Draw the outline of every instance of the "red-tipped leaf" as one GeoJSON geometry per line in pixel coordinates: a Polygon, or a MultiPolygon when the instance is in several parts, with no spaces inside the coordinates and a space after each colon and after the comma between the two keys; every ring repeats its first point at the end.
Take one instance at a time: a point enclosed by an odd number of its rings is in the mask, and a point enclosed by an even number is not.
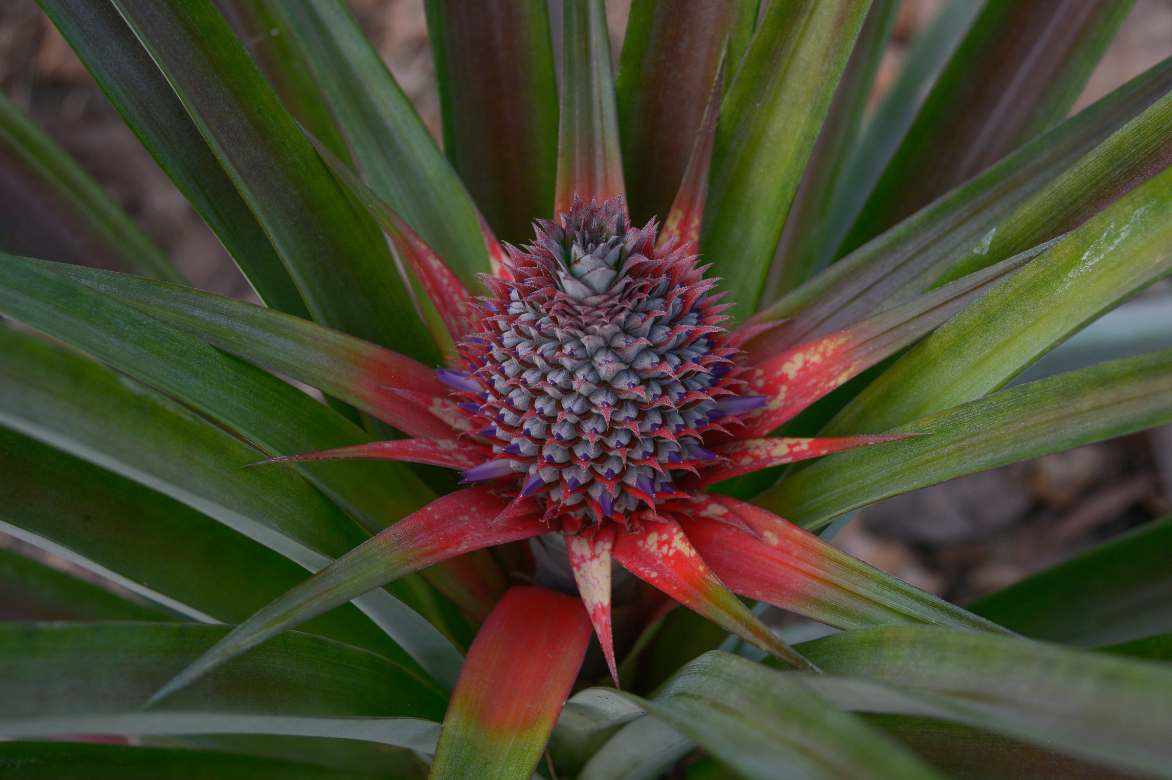
{"type": "Polygon", "coordinates": [[[429,302],[434,306],[451,338],[456,341],[463,339],[475,326],[479,316],[465,285],[438,254],[377,194],[325,146],[314,141],[315,148],[335,176],[351,195],[361,203],[390,239],[399,259],[405,263],[421,286],[429,302]]]}
{"type": "Polygon", "coordinates": [[[716,449],[716,454],[722,459],[715,465],[703,471],[699,484],[703,486],[741,475],[777,466],[820,457],[837,452],[906,438],[910,434],[891,434],[887,435],[866,435],[846,437],[826,437],[814,438],[792,437],[771,437],[733,442],[716,449]]]}
{"type": "Polygon", "coordinates": [[[678,524],[666,517],[657,522],[648,522],[642,532],[620,532],[614,544],[613,557],[628,571],[700,615],[795,666],[809,668],[810,664],[774,634],[725,586],[702,558],[678,524]]]}
{"type": "Polygon", "coordinates": [[[748,377],[750,392],[766,396],[768,400],[763,410],[750,418],[738,433],[740,439],[760,437],[773,430],[851,378],[923,337],[1034,257],[1049,248],[1055,242],[1049,242],[918,297],[908,303],[886,311],[853,326],[777,354],[772,351],[770,342],[783,328],[769,332],[749,345],[750,355],[758,363],[748,377]]]}
{"type": "Polygon", "coordinates": [[[590,638],[590,622],[578,599],[551,591],[532,587],[514,587],[508,591],[483,625],[466,659],[444,721],[430,777],[437,778],[530,778],[535,769],[580,668],[590,638]]]}
{"type": "Polygon", "coordinates": [[[555,192],[555,214],[569,210],[575,195],[589,203],[592,199],[601,202],[624,194],[624,189],[616,105],[605,8],[601,0],[578,0],[563,5],[563,60],[557,177],[555,192]]]}
{"type": "Polygon", "coordinates": [[[611,574],[614,531],[609,528],[603,528],[594,534],[566,535],[566,550],[580,597],[589,615],[615,685],[619,688],[619,677],[614,652],[612,629],[611,596],[611,574]]]}
{"type": "Polygon", "coordinates": [[[698,248],[703,220],[708,181],[724,80],[723,66],[718,70],[712,85],[701,124],[679,187],[658,238],[658,246],[664,246],[675,239],[694,252],[698,248]]]}
{"type": "Polygon", "coordinates": [[[539,535],[547,530],[532,513],[511,510],[506,499],[484,488],[468,488],[440,498],[385,529],[255,613],[165,685],[152,698],[152,703],[172,694],[214,668],[271,637],[399,577],[434,564],[473,551],[539,535]]]}
{"type": "Polygon", "coordinates": [[[715,494],[701,499],[686,523],[688,537],[712,569],[736,593],[767,602],[839,628],[853,628],[894,623],[928,623],[968,629],[1003,632],[998,626],[877,570],[835,548],[810,533],[757,506],[715,494]]]}
{"type": "Polygon", "coordinates": [[[378,441],[320,451],[274,457],[261,462],[265,464],[335,460],[386,460],[426,464],[460,470],[471,468],[489,457],[491,453],[480,447],[447,439],[402,439],[400,440],[378,441]]]}

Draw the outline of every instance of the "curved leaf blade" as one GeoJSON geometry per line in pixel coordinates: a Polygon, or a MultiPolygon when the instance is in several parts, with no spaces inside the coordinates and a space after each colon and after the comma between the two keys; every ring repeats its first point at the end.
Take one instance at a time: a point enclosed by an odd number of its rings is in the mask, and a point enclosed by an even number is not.
{"type": "Polygon", "coordinates": [[[1015,148],[1064,118],[1133,4],[1128,0],[1094,3],[1069,0],[1041,3],[988,0],[936,83],[876,187],[846,242],[848,251],[987,167],[1015,148]]]}
{"type": "Polygon", "coordinates": [[[0,237],[5,251],[46,256],[65,262],[110,264],[148,276],[174,281],[183,280],[169,260],[82,168],[20,112],[7,98],[0,94],[0,188],[6,205],[0,216],[0,237]]]}
{"type": "MultiPolygon", "coordinates": [[[[268,235],[315,319],[379,344],[396,346],[400,351],[422,358],[435,358],[435,347],[413,307],[403,280],[397,274],[382,236],[352,205],[213,4],[135,0],[115,0],[115,5],[166,77],[207,143],[268,235]]],[[[301,2],[287,8],[307,7],[301,2]]]]}
{"type": "Polygon", "coordinates": [[[273,308],[307,317],[306,305],[264,231],[164,77],[111,3],[76,3],[65,0],[38,0],[40,6],[77,54],[119,114],[197,212],[219,238],[262,300],[273,308]]]}
{"type": "Polygon", "coordinates": [[[787,674],[782,674],[737,656],[716,652],[701,656],[679,672],[648,701],[627,694],[649,712],[668,722],[743,776],[757,779],[871,777],[908,778],[938,778],[938,774],[911,754],[855,716],[840,711],[787,674]]]}
{"type": "Polygon", "coordinates": [[[605,9],[602,0],[582,0],[564,5],[562,38],[563,52],[561,101],[559,116],[558,160],[554,208],[555,215],[569,210],[574,197],[581,197],[588,205],[593,199],[599,202],[625,194],[617,111],[605,9]]]}
{"type": "Polygon", "coordinates": [[[529,538],[545,532],[546,528],[531,515],[507,511],[507,502],[483,488],[471,488],[438,499],[363,543],[260,609],[153,694],[151,702],[162,701],[222,664],[275,636],[333,608],[396,579],[430,565],[479,549],[529,538]]]}
{"type": "Polygon", "coordinates": [[[793,474],[754,501],[810,530],[823,527],[837,516],[885,498],[975,472],[1172,422],[1172,351],[1163,351],[1065,374],[1007,389],[932,417],[913,421],[905,428],[923,435],[884,445],[882,451],[863,449],[832,455],[793,474]]]}
{"type": "Polygon", "coordinates": [[[717,132],[702,242],[703,254],[713,262],[712,274],[723,278],[736,319],[744,319],[755,312],[782,228],[811,151],[871,0],[799,0],[769,5],[725,97],[717,132]]]}
{"type": "Polygon", "coordinates": [[[621,53],[616,88],[622,154],[629,206],[633,223],[642,224],[653,218],[665,220],[684,178],[725,51],[728,35],[739,4],[733,0],[693,3],[676,3],[660,0],[638,0],[632,4],[621,53]]]}
{"type": "Polygon", "coordinates": [[[173,618],[169,611],[152,604],[131,599],[99,584],[7,548],[0,548],[0,622],[27,621],[85,621],[118,620],[162,622],[173,618]]]}
{"type": "Polygon", "coordinates": [[[1153,663],[1064,648],[1026,640],[928,627],[899,626],[848,632],[801,645],[827,674],[823,679],[806,675],[808,685],[840,706],[873,711],[898,711],[919,706],[922,711],[905,713],[943,717],[1120,768],[1168,778],[1172,764],[1172,746],[1166,738],[1172,723],[1172,670],[1153,663]],[[906,698],[901,702],[866,686],[877,684],[906,698]]]}
{"type": "Polygon", "coordinates": [[[534,587],[515,587],[509,590],[487,619],[471,647],[445,719],[432,769],[434,778],[529,778],[532,774],[579,671],[590,638],[591,624],[578,598],[534,587]]]}
{"type": "Polygon", "coordinates": [[[1036,638],[1083,645],[1099,645],[1139,639],[1156,634],[1172,632],[1172,572],[1168,568],[1167,552],[1172,544],[1172,517],[1166,517],[1114,539],[1070,560],[1031,576],[972,604],[971,609],[1007,627],[1036,638]]]}
{"type": "Polygon", "coordinates": [[[852,431],[881,431],[983,396],[1006,382],[1046,352],[1105,311],[1157,279],[1172,272],[1172,171],[1171,167],[1147,181],[1066,236],[1058,244],[940,328],[883,373],[838,414],[825,431],[831,435],[852,431]]]}
{"type": "Polygon", "coordinates": [[[39,737],[86,733],[138,735],[155,734],[264,733],[350,738],[427,750],[445,706],[445,695],[435,684],[382,657],[330,640],[294,633],[217,672],[198,685],[149,711],[140,709],[144,698],[174,671],[226,634],[223,627],[185,624],[103,623],[95,624],[0,624],[0,653],[7,673],[0,680],[0,734],[11,737],[39,737]]]}
{"type": "Polygon", "coordinates": [[[340,773],[329,768],[304,763],[221,752],[181,748],[135,747],[124,745],[59,742],[0,742],[0,766],[19,767],[19,772],[25,780],[257,780],[281,778],[289,780],[374,780],[374,774],[340,773]]]}
{"type": "Polygon", "coordinates": [[[999,163],[850,254],[759,315],[759,319],[776,320],[794,315],[784,326],[787,347],[848,326],[888,304],[902,302],[945,279],[995,263],[1074,228],[1137,185],[1172,164],[1172,147],[1165,130],[1172,118],[1172,61],[1171,57],[1007,157],[999,163]]]}
{"type": "Polygon", "coordinates": [[[547,3],[542,0],[493,0],[471,4],[454,0],[429,0],[425,3],[430,41],[435,61],[442,109],[445,153],[494,231],[501,239],[516,243],[532,237],[531,220],[552,213],[557,147],[558,100],[547,3]]]}

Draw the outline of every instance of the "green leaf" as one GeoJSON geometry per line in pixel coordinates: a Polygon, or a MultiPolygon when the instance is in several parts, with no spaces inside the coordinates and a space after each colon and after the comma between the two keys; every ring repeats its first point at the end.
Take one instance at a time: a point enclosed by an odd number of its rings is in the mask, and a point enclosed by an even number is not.
{"type": "Polygon", "coordinates": [[[1172,548],[1172,516],[1144,526],[1058,565],[1040,572],[974,603],[971,609],[1006,627],[1035,638],[1084,645],[1100,645],[1142,638],[1154,634],[1172,632],[1172,569],[1168,565],[1168,550],[1172,548]]]}
{"type": "Polygon", "coordinates": [[[972,473],[1172,422],[1172,350],[1117,361],[1017,386],[933,416],[910,422],[900,430],[924,434],[877,448],[834,454],[800,470],[754,501],[807,528],[820,528],[842,514],[882,499],[972,473]]]}
{"type": "Polygon", "coordinates": [[[644,719],[644,714],[639,707],[625,699],[612,688],[589,688],[576,694],[567,701],[550,737],[549,750],[560,772],[577,775],[583,766],[621,725],[636,719],[644,719]]]}
{"type": "Polygon", "coordinates": [[[545,0],[493,0],[472,4],[455,0],[427,0],[425,7],[443,115],[444,151],[499,239],[516,243],[532,238],[531,221],[552,214],[554,179],[556,171],[558,103],[548,9],[545,0]]]}
{"type": "MultiPolygon", "coordinates": [[[[90,354],[104,363],[186,403],[268,454],[289,454],[369,441],[368,436],[336,413],[287,384],[125,304],[68,277],[72,267],[3,255],[0,264],[0,311],[90,354]]],[[[362,521],[368,529],[377,529],[431,500],[431,493],[405,467],[355,462],[351,464],[324,463],[298,470],[362,521]]]]}
{"type": "Polygon", "coordinates": [[[7,548],[0,548],[0,621],[32,620],[79,621],[117,620],[164,621],[172,617],[167,610],[127,597],[101,585],[7,548]]]}
{"type": "Polygon", "coordinates": [[[66,0],[38,0],[39,4],[93,76],[107,98],[188,201],[219,238],[263,301],[272,307],[307,317],[305,303],[259,223],[187,114],[181,102],[111,3],[77,3],[66,0]]]}
{"type": "MultiPolygon", "coordinates": [[[[475,206],[467,191],[381,59],[342,3],[326,0],[309,0],[293,3],[269,0],[268,8],[284,22],[332,108],[337,125],[348,142],[355,161],[370,186],[394,208],[473,290],[479,287],[477,274],[490,272],[488,256],[475,206]]],[[[420,358],[395,341],[379,341],[420,358]]]]}
{"type": "Polygon", "coordinates": [[[320,90],[309,64],[301,54],[296,41],[273,3],[268,0],[217,0],[217,5],[236,32],[284,105],[296,120],[336,155],[349,159],[348,146],[335,121],[326,95],[320,90]]]}
{"type": "Polygon", "coordinates": [[[1166,737],[1172,727],[1172,669],[1148,662],[987,634],[965,633],[936,628],[903,626],[845,632],[799,646],[826,674],[822,677],[800,674],[810,688],[839,707],[941,717],[1123,769],[1165,777],[1172,776],[1172,744],[1166,737]]]}
{"type": "Polygon", "coordinates": [[[837,85],[867,11],[869,0],[799,0],[768,4],[761,23],[723,101],[711,172],[702,245],[703,254],[714,264],[711,274],[723,278],[735,318],[745,318],[755,311],[783,225],[837,85]]]}
{"type": "Polygon", "coordinates": [[[127,745],[60,742],[0,742],[0,767],[15,767],[23,780],[278,780],[374,780],[378,775],[337,771],[296,762],[211,751],[175,748],[134,747],[127,745]]]}
{"type": "Polygon", "coordinates": [[[487,619],[470,650],[446,715],[431,773],[436,778],[514,778],[524,780],[532,776],[556,720],[577,677],[592,633],[589,619],[580,598],[541,588],[516,586],[508,591],[487,619]]]}
{"type": "Polygon", "coordinates": [[[599,749],[594,751],[578,776],[578,780],[650,780],[661,777],[680,759],[695,748],[695,742],[676,728],[655,716],[645,715],[624,726],[599,749]]]}
{"type": "Polygon", "coordinates": [[[851,325],[887,303],[903,301],[944,280],[973,269],[993,264],[1074,228],[1119,197],[1172,163],[1172,146],[1165,131],[1172,117],[1172,62],[1169,58],[932,204],[838,262],[761,314],[764,319],[781,319],[796,314],[784,327],[789,343],[796,344],[851,325]]]}
{"type": "Polygon", "coordinates": [[[912,39],[907,48],[899,75],[889,90],[879,101],[852,148],[845,152],[830,204],[823,218],[825,245],[820,247],[815,267],[824,267],[840,256],[839,248],[886,166],[914,120],[927,93],[984,4],[976,0],[951,0],[937,14],[929,26],[912,39]]]}
{"type": "Polygon", "coordinates": [[[1104,768],[1101,764],[1088,762],[983,730],[955,723],[929,718],[895,715],[868,715],[864,720],[898,740],[950,777],[967,778],[1075,778],[1124,777],[1104,768]]]}
{"type": "MultiPolygon", "coordinates": [[[[0,463],[7,478],[0,490],[0,525],[7,533],[107,579],[163,608],[165,615],[181,615],[189,620],[236,623],[305,577],[303,568],[182,504],[124,478],[0,428],[0,463]]],[[[305,629],[369,649],[405,665],[414,666],[408,655],[353,607],[349,606],[305,629]]],[[[120,619],[143,619],[159,610],[139,608],[138,613],[123,614],[120,619]]]]}
{"type": "MultiPolygon", "coordinates": [[[[339,415],[289,385],[94,290],[60,276],[61,265],[3,256],[0,265],[0,311],[73,345],[158,390],[178,398],[267,453],[305,452],[338,444],[368,441],[367,436],[339,415]]],[[[324,464],[298,470],[328,495],[362,519],[367,528],[378,528],[428,501],[431,495],[408,470],[382,463],[324,464]]],[[[389,597],[377,594],[383,606],[385,628],[396,628],[396,638],[442,679],[453,679],[458,656],[448,642],[420,617],[389,597]]],[[[305,560],[303,564],[317,569],[326,562],[305,560]]],[[[339,554],[340,546],[323,550],[328,556],[339,554]]]]}
{"type": "Polygon", "coordinates": [[[1171,167],[1115,202],[917,345],[859,394],[824,430],[831,436],[853,431],[882,431],[972,400],[1002,386],[1031,363],[1099,315],[1172,270],[1172,171],[1171,167]]]}
{"type": "MultiPolygon", "coordinates": [[[[430,394],[437,390],[447,392],[426,366],[344,333],[295,317],[223,296],[206,293],[186,286],[151,282],[120,274],[71,267],[51,269],[59,275],[126,303],[213,346],[269,370],[299,380],[376,417],[386,418],[387,407],[396,399],[387,387],[408,389],[430,394]]],[[[282,455],[309,450],[289,450],[282,455]]]]}
{"type": "MultiPolygon", "coordinates": [[[[239,624],[221,641],[171,679],[152,696],[152,701],[162,700],[218,666],[281,633],[387,583],[425,567],[470,552],[540,535],[548,529],[531,515],[507,512],[505,500],[483,488],[469,488],[440,498],[372,538],[275,599],[239,624]]],[[[428,667],[444,683],[450,682],[451,657],[437,652],[445,648],[434,646],[419,660],[432,662],[428,667]]]]}
{"type": "Polygon", "coordinates": [[[670,0],[636,0],[631,6],[616,82],[616,93],[626,188],[632,222],[641,225],[653,218],[666,219],[680,186],[725,52],[728,33],[742,3],[735,0],[679,4],[670,0]]]}
{"type": "Polygon", "coordinates": [[[788,292],[829,264],[836,236],[831,232],[836,216],[832,201],[845,168],[848,152],[856,143],[863,117],[881,60],[886,50],[900,4],[895,0],[874,0],[860,31],[789,212],[772,264],[763,297],[763,301],[773,301],[781,293],[788,292]]]}
{"type": "Polygon", "coordinates": [[[593,199],[599,202],[625,194],[617,111],[605,6],[602,0],[582,0],[564,5],[562,37],[563,55],[559,121],[558,159],[554,208],[555,214],[569,210],[575,196],[581,197],[588,205],[593,199]]]}
{"type": "Polygon", "coordinates": [[[909,753],[853,715],[838,710],[790,676],[736,656],[717,652],[705,654],[685,667],[649,701],[627,694],[652,714],[666,721],[747,778],[836,778],[853,777],[934,778],[939,776],[909,753]]]}
{"type": "Polygon", "coordinates": [[[5,205],[0,215],[0,237],[5,251],[46,256],[62,262],[107,263],[148,276],[177,281],[183,280],[168,259],[82,168],[0,93],[0,165],[5,175],[1,183],[5,205]]]}
{"type": "Polygon", "coordinates": [[[161,682],[224,635],[226,628],[188,624],[100,623],[96,624],[0,624],[0,658],[6,673],[0,679],[0,734],[10,737],[38,737],[88,733],[138,735],[161,734],[277,734],[330,737],[378,742],[431,752],[446,697],[438,687],[387,659],[351,646],[305,634],[291,633],[250,656],[221,669],[188,690],[147,711],[141,705],[161,682]]]}
{"type": "Polygon", "coordinates": [[[1131,0],[1109,0],[1093,3],[1071,0],[1035,3],[1012,0],[988,0],[964,40],[935,84],[848,237],[845,250],[852,249],[979,172],[1064,118],[1131,7],[1131,0]]]}
{"type": "MultiPolygon", "coordinates": [[[[407,289],[392,264],[382,234],[353,205],[251,60],[213,4],[147,0],[114,0],[116,6],[168,80],[201,133],[267,234],[315,319],[379,344],[392,345],[412,356],[435,359],[436,349],[413,307],[407,289]]],[[[306,8],[300,3],[288,8],[306,8]]]]}

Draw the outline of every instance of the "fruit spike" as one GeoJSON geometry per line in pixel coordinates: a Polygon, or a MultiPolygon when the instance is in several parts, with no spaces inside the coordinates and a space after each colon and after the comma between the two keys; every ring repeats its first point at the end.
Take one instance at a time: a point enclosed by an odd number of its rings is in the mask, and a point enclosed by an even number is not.
{"type": "Polygon", "coordinates": [[[514,478],[521,493],[543,504],[543,515],[563,527],[633,522],[638,510],[678,496],[672,480],[686,478],[719,458],[702,443],[705,434],[762,405],[763,398],[742,395],[742,372],[734,366],[737,349],[727,343],[721,306],[688,248],[656,248],[656,226],[631,227],[621,198],[587,204],[577,198],[555,221],[538,221],[534,242],[523,249],[510,248],[507,265],[511,278],[486,280],[491,290],[480,329],[460,344],[463,367],[442,370],[438,378],[459,396],[460,406],[496,458],[465,474],[466,479],[514,478]]]}

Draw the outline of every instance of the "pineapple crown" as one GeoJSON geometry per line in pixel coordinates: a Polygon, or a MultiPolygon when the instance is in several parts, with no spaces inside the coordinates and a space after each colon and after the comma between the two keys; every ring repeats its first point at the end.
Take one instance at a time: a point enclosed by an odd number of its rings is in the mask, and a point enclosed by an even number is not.
{"type": "Polygon", "coordinates": [[[692,253],[675,246],[656,247],[656,224],[631,227],[621,198],[586,204],[579,199],[554,222],[537,221],[535,241],[523,249],[508,247],[508,278],[485,279],[493,294],[486,300],[481,329],[460,345],[465,371],[440,370],[440,378],[464,397],[461,406],[495,456],[464,474],[467,481],[518,476],[521,496],[536,497],[544,504],[546,521],[572,529],[612,520],[628,525],[663,503],[683,495],[679,485],[717,457],[701,443],[707,433],[721,430],[726,417],[758,408],[760,398],[742,396],[734,364],[736,349],[726,343],[723,309],[692,253]]]}

